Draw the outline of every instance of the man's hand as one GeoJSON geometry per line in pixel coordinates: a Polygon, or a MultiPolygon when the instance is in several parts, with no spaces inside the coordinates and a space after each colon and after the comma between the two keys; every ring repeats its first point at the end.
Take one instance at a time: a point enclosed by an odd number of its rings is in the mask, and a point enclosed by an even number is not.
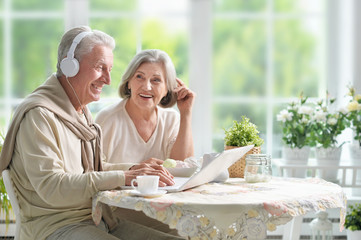
{"type": "Polygon", "coordinates": [[[137,176],[146,175],[156,175],[160,177],[159,182],[159,186],[162,187],[170,185],[174,185],[173,176],[169,173],[167,169],[162,166],[163,161],[158,159],[152,158],[151,158],[139,164],[137,164],[131,167],[130,170],[124,172],[125,176],[125,185],[130,185],[132,179],[136,178],[137,176]]]}

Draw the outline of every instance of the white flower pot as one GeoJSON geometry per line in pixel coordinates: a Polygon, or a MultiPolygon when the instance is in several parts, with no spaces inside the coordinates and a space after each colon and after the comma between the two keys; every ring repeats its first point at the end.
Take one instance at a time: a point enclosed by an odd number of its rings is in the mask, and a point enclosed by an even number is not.
{"type": "MultiPolygon", "coordinates": [[[[349,149],[351,162],[353,166],[360,166],[361,164],[361,148],[358,143],[359,142],[354,142],[353,144],[349,145],[349,149]]],[[[361,196],[361,188],[352,188],[352,196],[361,196]]],[[[360,184],[361,182],[361,170],[357,170],[356,184],[360,184]]]]}
{"type": "MultiPolygon", "coordinates": [[[[339,165],[342,151],[342,147],[333,147],[327,148],[320,147],[316,148],[316,161],[319,166],[337,166],[339,165]]],[[[338,169],[323,169],[325,170],[320,170],[318,177],[319,177],[326,180],[326,181],[335,182],[337,183],[338,181],[337,177],[338,173],[338,169]]]]}
{"type": "MultiPolygon", "coordinates": [[[[285,164],[290,165],[295,165],[306,166],[308,162],[310,147],[306,146],[302,148],[294,148],[286,147],[287,146],[283,147],[283,159],[285,164]]],[[[293,177],[304,178],[306,175],[306,170],[304,169],[297,169],[293,170],[289,169],[285,169],[285,176],[288,177],[293,177]]]]}
{"type": "Polygon", "coordinates": [[[360,240],[361,238],[361,230],[355,231],[353,231],[347,230],[347,240],[360,240]]]}
{"type": "Polygon", "coordinates": [[[360,163],[358,164],[361,165],[361,148],[358,142],[355,142],[349,146],[350,154],[350,156],[352,160],[356,160],[357,162],[357,159],[360,163]]]}

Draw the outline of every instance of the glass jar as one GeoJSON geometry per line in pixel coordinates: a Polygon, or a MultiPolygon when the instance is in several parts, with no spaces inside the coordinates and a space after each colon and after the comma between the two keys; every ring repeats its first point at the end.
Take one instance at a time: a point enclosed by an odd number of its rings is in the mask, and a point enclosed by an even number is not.
{"type": "Polygon", "coordinates": [[[262,182],[266,182],[270,181],[272,177],[272,173],[271,156],[267,154],[250,154],[246,156],[246,163],[244,177],[246,182],[251,183],[262,182]]]}

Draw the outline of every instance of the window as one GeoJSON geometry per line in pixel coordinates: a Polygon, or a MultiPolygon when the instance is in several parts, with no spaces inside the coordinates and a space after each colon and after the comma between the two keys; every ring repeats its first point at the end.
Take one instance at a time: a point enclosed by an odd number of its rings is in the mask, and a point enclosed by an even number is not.
{"type": "Polygon", "coordinates": [[[302,91],[309,97],[316,98],[323,95],[327,89],[337,97],[343,97],[346,84],[352,82],[353,62],[358,60],[352,59],[353,45],[351,32],[361,28],[352,28],[352,18],[353,0],[347,0],[342,2],[321,0],[168,0],[139,0],[135,1],[121,0],[67,0],[59,1],[37,0],[1,0],[0,5],[0,76],[0,131],[4,131],[8,125],[14,108],[22,99],[44,81],[56,69],[57,47],[64,30],[70,27],[82,24],[88,24],[94,29],[103,30],[114,37],[117,45],[114,54],[114,63],[111,86],[104,88],[101,101],[89,105],[94,115],[104,106],[119,100],[117,89],[122,75],[127,65],[136,52],[142,49],[159,48],[167,52],[175,64],[178,76],[186,82],[197,94],[196,104],[193,116],[193,129],[197,156],[209,151],[222,151],[223,145],[224,129],[229,127],[233,121],[245,114],[257,125],[265,142],[261,151],[270,153],[275,157],[281,157],[281,131],[275,116],[292,98],[297,98],[302,91]],[[348,22],[344,22],[344,16],[348,16],[348,22]],[[338,26],[339,21],[343,27],[338,26]]]}
{"type": "Polygon", "coordinates": [[[64,19],[63,15],[64,5],[62,1],[32,0],[2,0],[0,6],[0,42],[1,46],[0,53],[0,67],[1,71],[0,80],[1,87],[0,94],[0,131],[4,131],[10,120],[12,112],[15,107],[21,99],[30,93],[48,77],[50,73],[54,72],[56,67],[57,51],[58,42],[63,33],[64,19]]]}
{"type": "Polygon", "coordinates": [[[213,131],[215,134],[213,140],[213,146],[218,151],[223,150],[223,129],[231,126],[233,120],[239,120],[241,115],[247,116],[257,125],[265,143],[262,147],[263,151],[270,153],[276,157],[280,157],[281,141],[281,131],[274,117],[290,98],[299,96],[301,92],[310,97],[318,97],[320,93],[325,92],[325,79],[324,75],[326,63],[323,54],[325,50],[325,4],[324,0],[310,1],[277,0],[271,1],[242,1],[220,0],[214,2],[213,11],[213,87],[212,91],[213,99],[213,131]]]}

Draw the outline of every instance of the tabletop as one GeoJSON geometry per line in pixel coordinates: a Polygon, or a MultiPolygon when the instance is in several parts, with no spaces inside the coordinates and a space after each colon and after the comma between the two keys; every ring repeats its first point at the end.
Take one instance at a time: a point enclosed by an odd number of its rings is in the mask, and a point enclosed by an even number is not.
{"type": "Polygon", "coordinates": [[[340,208],[340,231],[343,231],[346,209],[346,196],[340,186],[317,178],[302,179],[298,178],[281,178],[273,177],[271,181],[264,183],[247,183],[241,178],[231,178],[223,183],[209,183],[186,191],[175,193],[168,193],[156,198],[147,198],[132,196],[130,190],[108,191],[98,192],[93,199],[93,220],[97,225],[101,219],[101,204],[143,211],[148,216],[167,224],[173,229],[177,229],[180,236],[188,237],[192,239],[240,239],[250,237],[254,239],[265,239],[268,231],[274,231],[277,226],[285,224],[295,217],[311,212],[321,211],[330,208],[340,208]]]}

